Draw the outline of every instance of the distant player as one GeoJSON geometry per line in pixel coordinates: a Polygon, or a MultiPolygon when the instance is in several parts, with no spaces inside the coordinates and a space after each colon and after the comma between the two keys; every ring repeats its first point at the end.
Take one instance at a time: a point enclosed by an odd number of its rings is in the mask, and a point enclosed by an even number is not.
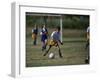
{"type": "MultiPolygon", "coordinates": [[[[88,27],[87,30],[87,38],[86,47],[85,48],[89,51],[90,38],[90,27],[88,27]]],[[[85,60],[85,64],[86,62],[88,65],[90,57],[89,52],[88,53],[88,54],[85,60]]]]}
{"type": "Polygon", "coordinates": [[[89,47],[89,43],[90,37],[90,27],[88,27],[87,30],[87,38],[86,49],[89,47]]]}
{"type": "Polygon", "coordinates": [[[58,47],[59,57],[62,58],[63,57],[61,52],[59,44],[63,45],[61,44],[63,44],[60,39],[60,27],[57,27],[55,31],[52,32],[51,37],[51,38],[48,44],[49,46],[48,50],[45,52],[43,56],[46,56],[47,55],[49,51],[53,46],[58,47]]]}
{"type": "Polygon", "coordinates": [[[45,25],[43,25],[43,26],[40,33],[41,37],[42,47],[42,51],[44,51],[46,49],[48,36],[48,31],[45,25]]]}
{"type": "Polygon", "coordinates": [[[38,29],[36,25],[35,25],[33,29],[32,28],[32,33],[33,45],[37,45],[37,39],[38,29]]]}

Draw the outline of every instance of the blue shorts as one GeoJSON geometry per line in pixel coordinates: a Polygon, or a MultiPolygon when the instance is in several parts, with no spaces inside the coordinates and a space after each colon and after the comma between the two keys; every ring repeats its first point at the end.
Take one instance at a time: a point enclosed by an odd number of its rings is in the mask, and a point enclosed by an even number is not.
{"type": "Polygon", "coordinates": [[[41,41],[44,42],[45,42],[46,39],[47,41],[47,35],[42,35],[41,37],[41,41]]]}

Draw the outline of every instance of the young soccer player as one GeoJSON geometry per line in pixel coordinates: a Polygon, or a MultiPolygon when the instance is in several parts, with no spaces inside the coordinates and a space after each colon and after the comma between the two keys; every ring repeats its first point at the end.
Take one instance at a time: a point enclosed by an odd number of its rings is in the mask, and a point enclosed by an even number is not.
{"type": "Polygon", "coordinates": [[[33,45],[37,45],[37,39],[38,29],[36,25],[36,23],[33,29],[32,28],[32,33],[33,45]]]}
{"type": "MultiPolygon", "coordinates": [[[[87,41],[85,49],[86,48],[89,52],[89,47],[90,41],[89,42],[90,38],[90,27],[88,27],[87,30],[87,41]]],[[[88,51],[88,54],[85,60],[85,64],[86,62],[88,65],[90,57],[89,53],[88,51]]]]}
{"type": "Polygon", "coordinates": [[[43,26],[40,33],[41,37],[42,47],[42,51],[44,51],[46,49],[48,36],[48,31],[45,25],[43,25],[43,26]]]}
{"type": "Polygon", "coordinates": [[[56,46],[54,47],[58,47],[59,57],[62,58],[63,57],[61,52],[59,44],[63,45],[63,44],[60,39],[60,27],[57,27],[55,31],[53,31],[51,35],[51,39],[49,43],[48,42],[49,47],[47,51],[45,52],[43,56],[46,56],[51,48],[51,47],[56,46]]]}
{"type": "Polygon", "coordinates": [[[90,37],[90,27],[88,27],[87,30],[87,38],[86,49],[89,47],[89,43],[90,37]]]}

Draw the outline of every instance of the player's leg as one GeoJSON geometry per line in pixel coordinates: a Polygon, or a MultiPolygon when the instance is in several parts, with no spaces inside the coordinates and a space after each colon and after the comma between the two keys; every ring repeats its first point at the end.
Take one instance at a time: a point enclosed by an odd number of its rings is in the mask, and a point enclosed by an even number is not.
{"type": "Polygon", "coordinates": [[[46,50],[47,43],[47,39],[43,39],[42,42],[42,51],[46,50]]]}
{"type": "Polygon", "coordinates": [[[34,38],[35,40],[34,34],[32,34],[33,44],[34,46],[34,38]]]}
{"type": "Polygon", "coordinates": [[[44,51],[45,42],[43,40],[42,43],[42,51],[44,51]]]}
{"type": "Polygon", "coordinates": [[[88,44],[87,51],[87,55],[85,61],[86,64],[89,64],[90,60],[90,54],[89,50],[89,46],[88,44]]]}
{"type": "Polygon", "coordinates": [[[85,48],[86,49],[90,48],[89,47],[89,43],[90,37],[88,33],[87,36],[87,40],[85,48]]]}
{"type": "Polygon", "coordinates": [[[86,44],[85,50],[86,49],[89,47],[89,39],[86,44]]]}
{"type": "Polygon", "coordinates": [[[47,43],[47,39],[45,39],[44,45],[44,49],[46,49],[47,43]]]}
{"type": "Polygon", "coordinates": [[[44,56],[46,56],[50,50],[52,46],[50,45],[48,49],[43,55],[44,56]]]}
{"type": "Polygon", "coordinates": [[[35,45],[37,45],[37,36],[36,34],[35,41],[35,45]]]}
{"type": "Polygon", "coordinates": [[[36,35],[34,38],[34,45],[36,45],[36,35]]]}
{"type": "Polygon", "coordinates": [[[59,56],[61,59],[63,57],[61,51],[60,46],[59,48],[59,44],[56,46],[58,46],[59,56]]]}

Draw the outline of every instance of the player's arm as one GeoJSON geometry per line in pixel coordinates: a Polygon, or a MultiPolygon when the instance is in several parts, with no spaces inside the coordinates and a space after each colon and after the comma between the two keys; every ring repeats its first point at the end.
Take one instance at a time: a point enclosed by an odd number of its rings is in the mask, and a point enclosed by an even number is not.
{"type": "Polygon", "coordinates": [[[61,42],[60,33],[58,37],[58,41],[62,46],[63,44],[63,42],[61,42]]]}
{"type": "Polygon", "coordinates": [[[61,44],[62,46],[63,44],[60,39],[60,35],[57,39],[57,42],[61,44]]]}
{"type": "Polygon", "coordinates": [[[32,29],[32,35],[34,33],[34,29],[32,29]]]}

